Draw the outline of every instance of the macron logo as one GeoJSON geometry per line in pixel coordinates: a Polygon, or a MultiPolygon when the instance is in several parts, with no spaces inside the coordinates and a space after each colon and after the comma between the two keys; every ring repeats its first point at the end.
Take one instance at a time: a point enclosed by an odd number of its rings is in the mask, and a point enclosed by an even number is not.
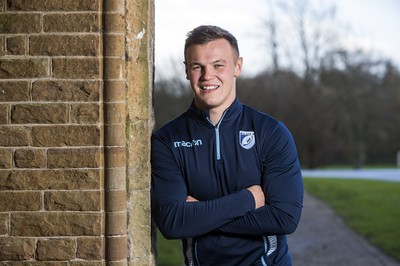
{"type": "Polygon", "coordinates": [[[189,148],[197,146],[201,146],[202,144],[202,140],[198,139],[199,140],[185,141],[178,141],[174,142],[174,147],[177,148],[189,148]]]}

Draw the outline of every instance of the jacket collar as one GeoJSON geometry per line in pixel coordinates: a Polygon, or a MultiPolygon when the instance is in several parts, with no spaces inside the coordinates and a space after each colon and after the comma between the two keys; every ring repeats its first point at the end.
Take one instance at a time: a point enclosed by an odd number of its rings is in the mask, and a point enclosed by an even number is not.
{"type": "MultiPolygon", "coordinates": [[[[237,119],[240,114],[242,109],[242,105],[238,100],[236,97],[235,99],[231,105],[224,111],[224,115],[222,117],[220,123],[223,124],[237,119]]],[[[189,108],[188,112],[193,113],[191,114],[196,114],[197,118],[202,120],[210,124],[210,114],[208,109],[200,110],[202,109],[197,109],[193,100],[189,108]]]]}

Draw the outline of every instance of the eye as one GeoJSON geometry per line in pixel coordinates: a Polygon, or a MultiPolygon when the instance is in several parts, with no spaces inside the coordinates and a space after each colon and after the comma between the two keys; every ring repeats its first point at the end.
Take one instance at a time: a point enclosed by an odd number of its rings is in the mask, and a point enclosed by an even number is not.
{"type": "Polygon", "coordinates": [[[197,71],[201,69],[202,68],[198,65],[194,65],[192,68],[193,71],[197,71]]]}
{"type": "Polygon", "coordinates": [[[217,68],[225,67],[224,66],[223,64],[215,64],[214,67],[214,68],[218,69],[217,68]]]}

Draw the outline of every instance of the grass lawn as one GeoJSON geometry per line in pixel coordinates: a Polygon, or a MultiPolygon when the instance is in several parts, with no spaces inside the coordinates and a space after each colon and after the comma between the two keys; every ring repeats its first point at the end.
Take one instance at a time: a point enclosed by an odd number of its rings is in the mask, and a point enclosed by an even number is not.
{"type": "Polygon", "coordinates": [[[389,255],[400,262],[400,229],[399,225],[400,219],[400,182],[370,181],[372,180],[352,180],[317,178],[304,178],[304,182],[306,191],[329,204],[338,215],[342,217],[347,225],[389,255]]]}
{"type": "Polygon", "coordinates": [[[165,239],[159,231],[157,231],[157,239],[158,261],[158,266],[177,266],[184,265],[184,262],[182,252],[182,247],[181,240],[169,240],[165,239]]]}

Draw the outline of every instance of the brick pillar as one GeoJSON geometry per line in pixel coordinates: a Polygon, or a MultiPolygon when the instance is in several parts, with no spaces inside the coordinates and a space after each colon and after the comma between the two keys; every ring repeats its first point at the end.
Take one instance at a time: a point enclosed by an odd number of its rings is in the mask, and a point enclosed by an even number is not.
{"type": "Polygon", "coordinates": [[[118,1],[104,1],[103,13],[104,31],[103,39],[104,53],[104,100],[105,154],[105,190],[106,212],[106,259],[109,265],[127,265],[127,250],[128,244],[127,240],[126,181],[126,136],[125,121],[126,121],[125,86],[125,5],[123,0],[118,1]]]}
{"type": "Polygon", "coordinates": [[[127,123],[127,181],[128,193],[127,197],[128,203],[127,209],[128,215],[128,236],[129,242],[128,259],[129,265],[154,265],[155,261],[153,248],[150,206],[150,138],[153,127],[152,103],[154,35],[154,4],[153,0],[141,1],[143,0],[126,0],[126,69],[127,123]]]}

